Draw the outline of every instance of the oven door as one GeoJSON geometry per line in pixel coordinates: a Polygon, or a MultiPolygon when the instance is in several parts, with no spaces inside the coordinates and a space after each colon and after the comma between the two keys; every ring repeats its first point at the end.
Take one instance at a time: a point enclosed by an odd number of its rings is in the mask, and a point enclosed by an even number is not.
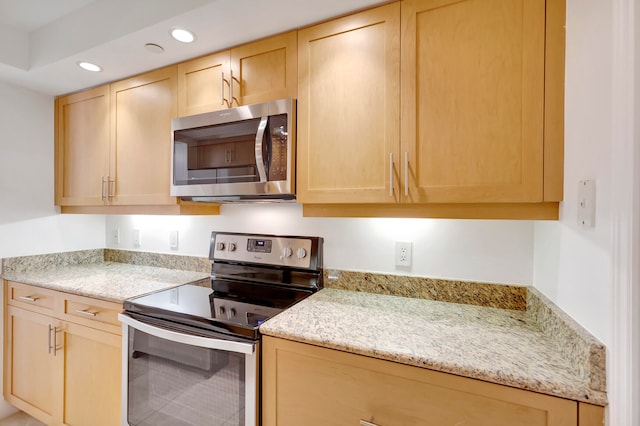
{"type": "Polygon", "coordinates": [[[192,335],[170,330],[138,321],[125,313],[118,316],[123,325],[123,365],[122,425],[148,426],[165,424],[191,426],[207,425],[234,426],[258,424],[259,390],[259,342],[244,342],[192,335]]]}

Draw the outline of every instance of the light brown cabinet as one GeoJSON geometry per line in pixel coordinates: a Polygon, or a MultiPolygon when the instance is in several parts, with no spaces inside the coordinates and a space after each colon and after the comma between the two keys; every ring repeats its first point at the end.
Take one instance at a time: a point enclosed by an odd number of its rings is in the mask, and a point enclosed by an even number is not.
{"type": "Polygon", "coordinates": [[[382,203],[394,201],[398,191],[398,181],[390,178],[391,163],[397,160],[399,150],[400,54],[400,3],[395,3],[346,17],[330,21],[299,31],[299,72],[297,174],[297,201],[301,203],[382,203]]]}
{"type": "Polygon", "coordinates": [[[332,21],[299,32],[298,201],[303,203],[306,215],[388,215],[446,217],[500,217],[557,218],[558,204],[562,197],[562,107],[564,52],[564,0],[403,0],[402,2],[332,21]],[[384,38],[376,28],[386,28],[392,33],[384,38]]]}
{"type": "Polygon", "coordinates": [[[218,110],[235,106],[252,104],[284,98],[295,98],[297,91],[297,32],[293,31],[267,38],[178,64],[178,115],[183,116],[218,110]]]}
{"type": "Polygon", "coordinates": [[[215,214],[219,212],[219,207],[214,205],[183,203],[170,195],[170,133],[171,119],[177,115],[177,66],[171,66],[113,83],[109,85],[58,98],[56,102],[56,198],[56,204],[62,206],[62,213],[120,213],[215,214]]]}
{"type": "Polygon", "coordinates": [[[263,398],[263,426],[348,424],[441,426],[458,424],[503,426],[601,426],[604,409],[569,400],[429,370],[266,336],[263,339],[262,392],[263,398]],[[587,406],[593,416],[578,418],[581,405],[587,406]]]}
{"type": "Polygon", "coordinates": [[[109,175],[110,139],[110,123],[109,119],[110,97],[109,85],[92,89],[58,98],[55,105],[56,117],[56,137],[55,166],[56,171],[55,194],[55,205],[76,205],[97,206],[107,204],[106,183],[109,175]]]}
{"type": "Polygon", "coordinates": [[[176,198],[169,195],[171,148],[171,119],[177,115],[177,68],[172,66],[111,84],[111,142],[113,161],[111,178],[112,182],[110,194],[111,202],[117,205],[169,205],[176,204],[176,198]]]}
{"type": "Polygon", "coordinates": [[[97,300],[13,282],[5,282],[4,397],[8,402],[48,425],[119,425],[121,397],[121,331],[116,315],[121,308],[119,304],[97,300]]]}
{"type": "Polygon", "coordinates": [[[59,329],[59,322],[53,318],[15,307],[9,306],[6,310],[5,320],[6,328],[5,339],[5,399],[13,405],[37,418],[47,424],[52,424],[55,414],[55,396],[53,392],[57,368],[57,359],[51,354],[52,328],[59,329]]]}
{"type": "Polygon", "coordinates": [[[399,167],[408,178],[401,196],[403,201],[425,203],[510,202],[538,202],[543,200],[543,146],[545,34],[545,0],[468,0],[462,1],[406,0],[402,7],[403,36],[402,57],[403,63],[401,127],[402,153],[409,158],[399,167]]]}

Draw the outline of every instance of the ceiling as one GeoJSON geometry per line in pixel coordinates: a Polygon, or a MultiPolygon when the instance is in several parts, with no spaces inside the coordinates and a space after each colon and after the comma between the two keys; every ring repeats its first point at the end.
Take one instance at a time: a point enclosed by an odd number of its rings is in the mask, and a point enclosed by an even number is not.
{"type": "Polygon", "coordinates": [[[387,0],[111,0],[0,0],[0,80],[51,95],[63,94],[94,86],[219,50],[266,36],[301,27],[336,16],[382,3],[387,0]],[[187,28],[197,34],[196,42],[186,45],[170,38],[169,30],[175,27],[187,28]],[[99,64],[104,70],[98,73],[91,73],[78,68],[77,63],[85,60],[99,64]],[[156,43],[164,48],[164,53],[154,53],[144,47],[146,43],[156,43]]]}

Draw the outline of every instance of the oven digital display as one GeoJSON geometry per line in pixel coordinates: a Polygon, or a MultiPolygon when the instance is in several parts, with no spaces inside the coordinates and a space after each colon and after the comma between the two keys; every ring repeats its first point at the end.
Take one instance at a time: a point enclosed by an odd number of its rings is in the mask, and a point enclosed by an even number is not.
{"type": "Polygon", "coordinates": [[[267,239],[248,239],[247,248],[247,252],[267,253],[271,253],[272,247],[272,241],[267,239]]]}

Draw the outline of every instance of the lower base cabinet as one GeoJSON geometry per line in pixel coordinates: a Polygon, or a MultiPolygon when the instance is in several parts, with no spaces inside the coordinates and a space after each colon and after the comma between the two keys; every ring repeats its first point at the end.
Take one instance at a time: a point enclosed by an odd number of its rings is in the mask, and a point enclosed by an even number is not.
{"type": "Polygon", "coordinates": [[[446,425],[527,426],[602,426],[603,409],[574,401],[453,375],[266,336],[263,340],[262,384],[263,388],[263,426],[316,425],[393,426],[425,425],[442,426],[446,425]],[[586,405],[591,415],[580,420],[581,405],[586,405]]]}
{"type": "Polygon", "coordinates": [[[9,403],[48,425],[95,426],[119,425],[121,416],[121,332],[115,316],[121,307],[117,304],[6,281],[5,286],[4,397],[9,403]]]}

